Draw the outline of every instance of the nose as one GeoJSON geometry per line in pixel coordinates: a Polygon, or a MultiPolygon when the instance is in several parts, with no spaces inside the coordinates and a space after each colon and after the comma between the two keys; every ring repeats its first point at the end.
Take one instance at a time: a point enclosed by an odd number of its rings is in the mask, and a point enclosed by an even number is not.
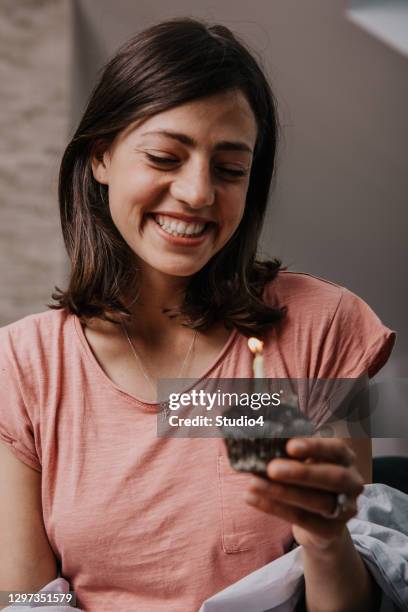
{"type": "Polygon", "coordinates": [[[176,199],[185,203],[192,208],[197,209],[210,206],[214,203],[215,195],[215,191],[213,181],[211,174],[211,170],[203,160],[202,162],[192,163],[184,167],[181,173],[176,176],[172,182],[170,191],[172,196],[176,199]]]}

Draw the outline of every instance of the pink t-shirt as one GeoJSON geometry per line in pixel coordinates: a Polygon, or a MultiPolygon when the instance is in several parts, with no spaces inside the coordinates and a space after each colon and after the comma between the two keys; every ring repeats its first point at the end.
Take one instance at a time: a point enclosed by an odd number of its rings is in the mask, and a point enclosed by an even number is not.
{"type": "MultiPolygon", "coordinates": [[[[42,473],[42,497],[44,522],[49,541],[61,563],[62,573],[76,593],[79,607],[92,612],[117,609],[127,612],[196,612],[204,600],[249,573],[287,552],[292,543],[290,524],[248,506],[243,500],[249,476],[232,471],[221,438],[158,438],[156,434],[156,405],[137,400],[112,382],[102,370],[89,347],[77,316],[51,310],[31,315],[0,329],[0,437],[22,461],[42,473]]],[[[277,299],[288,307],[287,317],[268,332],[264,350],[266,377],[316,378],[357,377],[366,371],[371,378],[387,361],[396,335],[383,325],[366,303],[346,289],[308,274],[283,272],[264,291],[269,304],[277,299]]],[[[244,336],[234,330],[215,361],[202,378],[251,378],[252,358],[244,336]]]]}

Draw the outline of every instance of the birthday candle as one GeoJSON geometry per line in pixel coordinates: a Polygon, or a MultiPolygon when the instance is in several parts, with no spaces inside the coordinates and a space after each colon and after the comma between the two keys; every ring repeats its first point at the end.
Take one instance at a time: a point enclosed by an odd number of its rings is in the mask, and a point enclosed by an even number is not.
{"type": "Polygon", "coordinates": [[[251,337],[248,341],[248,346],[251,351],[254,355],[253,364],[253,374],[255,378],[264,378],[263,356],[262,354],[263,346],[263,342],[257,338],[251,337]]]}
{"type": "MultiPolygon", "coordinates": [[[[253,364],[253,375],[255,379],[265,379],[264,370],[264,359],[262,353],[264,343],[257,338],[251,337],[248,341],[248,346],[251,351],[254,355],[253,364]]],[[[257,383],[255,380],[254,389],[255,392],[260,392],[264,391],[263,386],[264,383],[260,381],[257,383]]]]}

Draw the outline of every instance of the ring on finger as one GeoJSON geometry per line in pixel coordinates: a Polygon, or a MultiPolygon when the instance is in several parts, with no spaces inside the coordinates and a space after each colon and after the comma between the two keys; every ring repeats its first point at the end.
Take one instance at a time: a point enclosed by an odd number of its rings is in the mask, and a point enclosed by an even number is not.
{"type": "Polygon", "coordinates": [[[331,519],[336,519],[341,515],[349,510],[351,506],[351,500],[350,496],[345,493],[340,493],[335,496],[335,505],[332,512],[324,514],[325,517],[331,519]]]}

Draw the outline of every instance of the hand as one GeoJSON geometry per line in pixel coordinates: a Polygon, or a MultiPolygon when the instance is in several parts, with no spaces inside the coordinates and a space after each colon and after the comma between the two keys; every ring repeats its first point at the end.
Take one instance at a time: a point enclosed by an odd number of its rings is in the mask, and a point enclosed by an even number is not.
{"type": "Polygon", "coordinates": [[[268,480],[255,476],[251,479],[246,501],[257,508],[292,523],[292,530],[295,540],[307,549],[320,551],[328,548],[343,537],[347,521],[357,514],[356,501],[364,486],[364,480],[355,467],[356,455],[343,440],[330,438],[293,438],[287,442],[286,451],[294,459],[273,459],[267,466],[268,480]],[[349,499],[348,508],[336,518],[327,518],[335,510],[338,493],[346,493],[349,499]]]}

